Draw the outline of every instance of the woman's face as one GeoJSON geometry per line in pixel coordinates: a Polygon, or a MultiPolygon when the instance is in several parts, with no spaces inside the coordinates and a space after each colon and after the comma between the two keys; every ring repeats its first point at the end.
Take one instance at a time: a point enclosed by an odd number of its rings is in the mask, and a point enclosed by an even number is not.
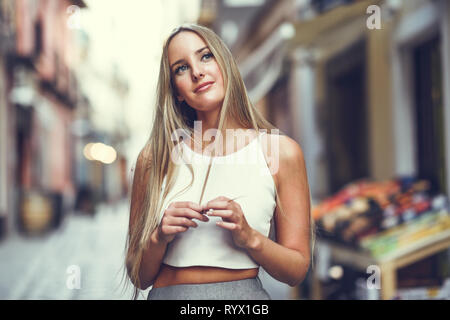
{"type": "Polygon", "coordinates": [[[176,35],[170,42],[168,49],[168,55],[172,78],[177,91],[177,97],[180,102],[184,101],[190,106],[198,111],[209,111],[222,106],[225,94],[223,78],[219,66],[204,40],[194,32],[184,31],[176,35]]]}

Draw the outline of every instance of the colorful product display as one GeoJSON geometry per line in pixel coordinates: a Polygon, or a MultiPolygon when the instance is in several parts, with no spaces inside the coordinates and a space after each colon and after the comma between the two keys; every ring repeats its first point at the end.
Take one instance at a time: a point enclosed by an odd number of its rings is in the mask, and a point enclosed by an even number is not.
{"type": "Polygon", "coordinates": [[[411,288],[398,290],[396,296],[393,298],[396,300],[450,300],[450,279],[446,279],[441,287],[427,287],[411,288]]]}
{"type": "Polygon", "coordinates": [[[348,185],[336,194],[313,208],[313,216],[316,222],[318,236],[348,245],[369,250],[376,256],[380,256],[435,234],[450,231],[449,201],[444,195],[431,195],[429,182],[410,178],[400,178],[382,182],[372,182],[365,180],[355,182],[348,185]]]}

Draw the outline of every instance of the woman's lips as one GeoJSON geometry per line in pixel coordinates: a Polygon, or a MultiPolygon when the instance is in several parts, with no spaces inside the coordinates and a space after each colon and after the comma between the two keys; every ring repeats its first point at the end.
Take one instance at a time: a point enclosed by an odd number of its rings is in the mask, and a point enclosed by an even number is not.
{"type": "Polygon", "coordinates": [[[197,93],[205,91],[209,89],[214,83],[215,82],[208,82],[206,83],[201,85],[195,89],[195,93],[197,93]]]}

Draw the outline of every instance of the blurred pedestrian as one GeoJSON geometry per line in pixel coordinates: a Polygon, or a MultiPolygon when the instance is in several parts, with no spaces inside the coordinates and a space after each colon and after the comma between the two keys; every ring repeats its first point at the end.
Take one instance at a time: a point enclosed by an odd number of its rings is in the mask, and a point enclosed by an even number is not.
{"type": "Polygon", "coordinates": [[[94,215],[95,211],[94,199],[93,192],[90,186],[88,185],[82,185],[78,188],[75,203],[75,210],[82,213],[86,213],[92,215],[94,215]]]}
{"type": "Polygon", "coordinates": [[[222,40],[211,30],[202,26],[189,24],[179,27],[173,31],[164,44],[160,67],[155,118],[150,138],[137,158],[132,188],[128,237],[126,245],[126,261],[127,275],[135,287],[134,298],[142,291],[152,286],[147,299],[271,299],[257,275],[260,266],[276,279],[293,286],[302,282],[310,265],[312,234],[310,212],[310,199],[305,164],[301,148],[293,139],[279,133],[251,104],[234,58],[222,40]],[[276,241],[269,237],[271,222],[275,225],[276,241]],[[237,149],[230,135],[230,131],[237,140],[237,149]],[[249,143],[243,142],[247,136],[251,138],[249,143]]]}

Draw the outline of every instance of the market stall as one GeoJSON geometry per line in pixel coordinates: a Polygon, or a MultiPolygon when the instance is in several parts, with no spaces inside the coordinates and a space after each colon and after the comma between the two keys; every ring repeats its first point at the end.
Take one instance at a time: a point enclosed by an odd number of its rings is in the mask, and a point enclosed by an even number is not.
{"type": "MultiPolygon", "coordinates": [[[[313,208],[313,214],[317,227],[316,265],[313,276],[312,299],[325,298],[322,291],[322,283],[330,264],[343,264],[363,272],[369,272],[371,267],[380,270],[380,286],[372,297],[386,299],[403,298],[402,293],[397,286],[397,274],[399,270],[450,248],[450,219],[449,200],[443,195],[434,193],[429,182],[410,178],[402,178],[381,182],[372,182],[364,180],[349,184],[339,192],[313,208]]],[[[443,284],[435,289],[429,298],[450,298],[449,287],[443,284]]],[[[445,271],[440,275],[445,278],[445,271]]],[[[440,279],[445,284],[445,279],[440,279]]]]}

